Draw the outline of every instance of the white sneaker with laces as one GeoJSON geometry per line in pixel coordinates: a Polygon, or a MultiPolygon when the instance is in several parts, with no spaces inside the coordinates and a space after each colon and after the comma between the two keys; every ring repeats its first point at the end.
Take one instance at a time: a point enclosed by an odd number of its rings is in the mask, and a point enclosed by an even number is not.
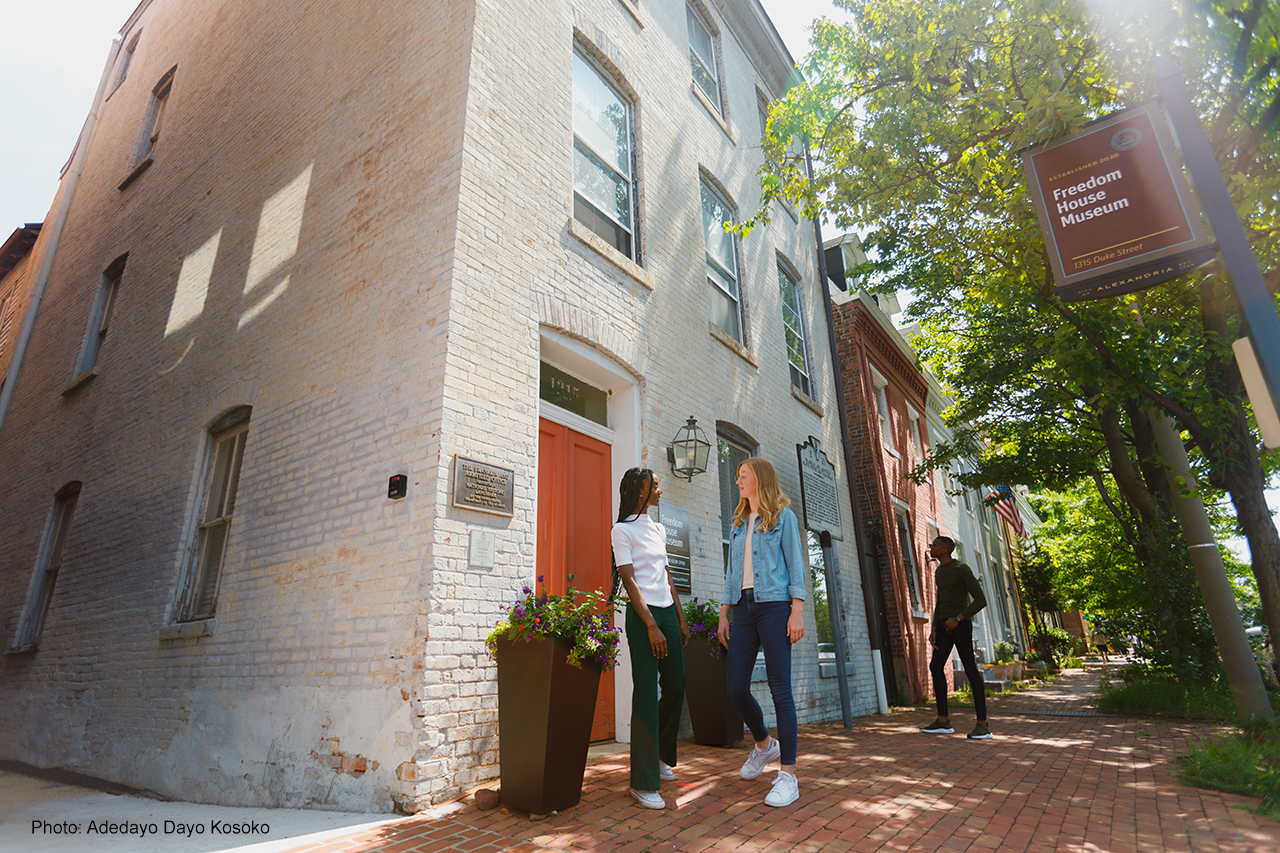
{"type": "Polygon", "coordinates": [[[779,771],[771,790],[764,800],[766,804],[773,807],[782,807],[790,805],[798,800],[799,795],[797,778],[792,774],[785,771],[779,771]]]}
{"type": "Polygon", "coordinates": [[[662,810],[666,808],[666,803],[658,792],[644,792],[631,789],[630,794],[643,807],[651,809],[662,810]]]}
{"type": "Polygon", "coordinates": [[[744,779],[750,780],[758,777],[768,763],[780,757],[780,746],[777,738],[771,738],[769,747],[763,750],[757,745],[751,752],[740,770],[740,776],[744,779]]]}
{"type": "Polygon", "coordinates": [[[675,781],[675,774],[673,769],[668,765],[660,761],[659,776],[661,781],[675,781]]]}

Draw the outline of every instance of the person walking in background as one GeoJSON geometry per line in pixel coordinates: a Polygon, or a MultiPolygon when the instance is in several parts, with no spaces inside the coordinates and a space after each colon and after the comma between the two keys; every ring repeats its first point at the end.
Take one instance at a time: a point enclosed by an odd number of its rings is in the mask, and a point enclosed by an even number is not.
{"type": "Polygon", "coordinates": [[[632,468],[625,472],[620,485],[620,516],[610,532],[615,566],[629,601],[625,619],[633,682],[630,793],[644,808],[663,809],[667,806],[659,792],[661,781],[673,781],[677,755],[677,740],[685,687],[684,647],[691,637],[668,567],[665,527],[648,516],[648,510],[658,506],[662,492],[655,474],[649,469],[632,468]]]}
{"type": "Polygon", "coordinates": [[[774,467],[764,459],[752,457],[739,464],[737,482],[741,494],[730,533],[729,559],[718,626],[718,638],[728,651],[726,674],[728,694],[752,734],[756,744],[739,772],[743,779],[755,779],[773,759],[780,760],[781,768],[764,803],[777,808],[795,803],[799,796],[796,766],[797,744],[797,717],[791,682],[791,647],[804,636],[805,569],[797,518],[780,486],[774,467]],[[751,692],[751,677],[757,653],[763,647],[768,682],[775,709],[777,736],[772,738],[764,722],[763,711],[751,692]]]}
{"type": "Polygon", "coordinates": [[[981,611],[987,603],[980,585],[969,566],[954,559],[955,543],[950,537],[939,536],[930,544],[930,556],[939,562],[935,571],[936,599],[929,639],[933,650],[930,666],[936,698],[937,716],[936,721],[920,730],[927,733],[944,734],[955,733],[948,716],[946,673],[952,649],[956,648],[972,689],[977,722],[968,739],[992,739],[987,717],[983,674],[976,664],[973,645],[972,616],[981,611]]]}

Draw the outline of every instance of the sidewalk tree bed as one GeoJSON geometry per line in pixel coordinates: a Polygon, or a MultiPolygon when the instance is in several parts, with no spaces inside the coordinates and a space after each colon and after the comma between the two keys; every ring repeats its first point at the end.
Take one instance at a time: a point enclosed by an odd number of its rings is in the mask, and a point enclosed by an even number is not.
{"type": "MultiPolygon", "coordinates": [[[[1100,697],[1098,707],[1100,711],[1159,716],[1168,716],[1229,722],[1236,721],[1235,706],[1229,686],[1223,676],[1206,683],[1178,678],[1171,672],[1132,666],[1123,671],[1119,682],[1114,682],[1104,679],[1099,688],[1100,697]]],[[[1269,693],[1272,705],[1280,711],[1280,694],[1269,693]]]]}
{"type": "Polygon", "coordinates": [[[1280,821],[1280,725],[1273,721],[1249,725],[1219,742],[1205,741],[1179,760],[1179,781],[1191,786],[1258,797],[1262,800],[1259,806],[1250,810],[1280,821]]]}

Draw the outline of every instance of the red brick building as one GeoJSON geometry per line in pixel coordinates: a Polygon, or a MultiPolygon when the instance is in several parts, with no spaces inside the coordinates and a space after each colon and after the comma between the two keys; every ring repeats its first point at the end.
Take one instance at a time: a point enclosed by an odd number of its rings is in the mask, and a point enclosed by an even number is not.
{"type": "MultiPolygon", "coordinates": [[[[914,354],[890,321],[889,313],[897,310],[892,298],[861,294],[835,293],[834,320],[854,456],[854,473],[864,521],[876,558],[871,595],[880,626],[890,700],[917,702],[929,697],[929,619],[935,599],[927,545],[940,531],[943,514],[938,491],[930,481],[917,485],[905,477],[926,455],[930,433],[926,419],[929,384],[915,362],[914,354]]],[[[834,256],[827,262],[837,282],[843,268],[834,256]]]]}

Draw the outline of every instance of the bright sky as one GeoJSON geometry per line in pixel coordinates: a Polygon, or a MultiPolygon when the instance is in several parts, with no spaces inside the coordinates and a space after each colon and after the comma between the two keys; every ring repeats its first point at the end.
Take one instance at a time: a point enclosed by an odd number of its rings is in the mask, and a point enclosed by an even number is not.
{"type": "MultiPolygon", "coordinates": [[[[0,55],[0,79],[7,82],[5,97],[6,132],[0,135],[0,243],[22,223],[43,221],[57,191],[60,170],[67,161],[90,108],[114,36],[141,0],[49,0],[5,3],[6,31],[11,35],[0,55]]],[[[765,7],[793,57],[798,60],[807,52],[809,24],[815,17],[844,15],[827,0],[762,0],[765,7]]]]}

